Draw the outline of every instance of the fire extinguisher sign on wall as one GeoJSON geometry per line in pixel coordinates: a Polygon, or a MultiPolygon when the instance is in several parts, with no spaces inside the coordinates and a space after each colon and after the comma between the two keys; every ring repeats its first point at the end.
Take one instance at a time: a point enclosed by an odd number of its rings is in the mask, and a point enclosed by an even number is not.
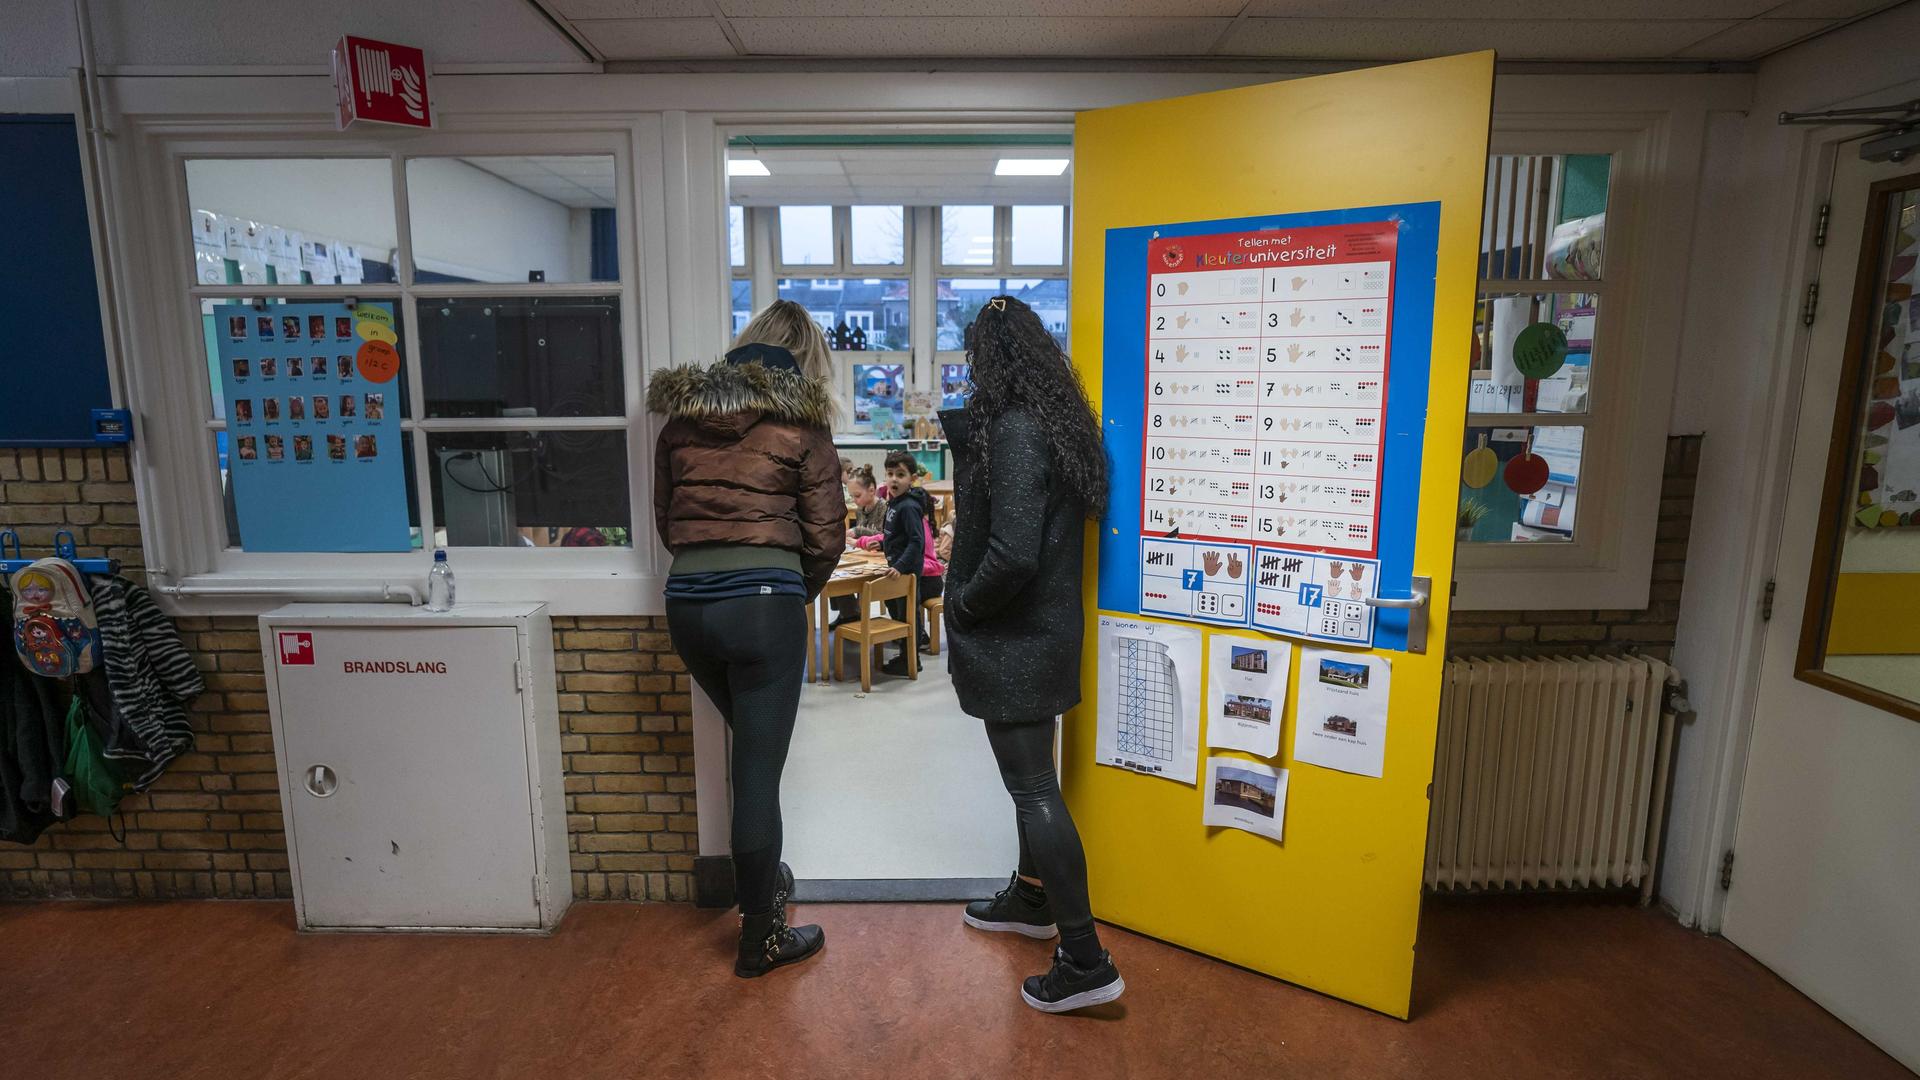
{"type": "Polygon", "coordinates": [[[422,49],[348,35],[342,37],[332,52],[332,72],[337,96],[336,127],[343,130],[358,121],[428,128],[433,126],[428,94],[427,70],[422,49]]]}

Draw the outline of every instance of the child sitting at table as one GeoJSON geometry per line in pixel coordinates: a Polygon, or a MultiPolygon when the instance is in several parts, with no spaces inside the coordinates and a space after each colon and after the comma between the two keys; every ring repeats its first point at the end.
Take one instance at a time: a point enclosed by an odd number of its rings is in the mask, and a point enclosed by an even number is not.
{"type": "MultiPolygon", "coordinates": [[[[848,548],[870,547],[879,543],[886,509],[886,502],[871,465],[851,466],[846,485],[853,520],[847,531],[848,548]]],[[[828,628],[830,632],[846,622],[857,621],[859,617],[857,597],[841,596],[833,599],[832,604],[835,616],[828,628]]]]}
{"type": "MultiPolygon", "coordinates": [[[[934,553],[932,497],[923,489],[912,485],[919,465],[911,452],[896,450],[888,452],[885,462],[889,497],[883,519],[880,547],[887,560],[890,576],[913,574],[918,577],[918,600],[922,602],[941,595],[944,568],[934,553]]],[[[888,601],[889,615],[898,621],[911,621],[916,629],[917,648],[926,651],[931,641],[918,609],[908,614],[904,599],[888,601]]],[[[900,656],[881,665],[882,672],[901,676],[907,673],[907,658],[904,647],[900,656]]]]}

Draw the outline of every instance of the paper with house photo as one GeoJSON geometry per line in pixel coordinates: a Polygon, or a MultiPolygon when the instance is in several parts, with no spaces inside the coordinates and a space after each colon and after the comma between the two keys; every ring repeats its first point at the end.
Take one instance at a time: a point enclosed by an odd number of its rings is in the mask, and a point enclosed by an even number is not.
{"type": "Polygon", "coordinates": [[[1204,801],[1203,821],[1204,825],[1234,828],[1283,841],[1284,816],[1288,783],[1288,771],[1244,759],[1213,756],[1208,758],[1206,782],[1202,793],[1204,801]]]}
{"type": "Polygon", "coordinates": [[[1389,659],[1380,656],[1303,647],[1300,651],[1296,691],[1296,721],[1293,760],[1375,778],[1383,775],[1391,673],[1389,659]]]}
{"type": "Polygon", "coordinates": [[[1239,750],[1268,759],[1277,755],[1292,649],[1291,644],[1262,637],[1214,633],[1209,635],[1206,741],[1209,747],[1239,750]]]}
{"type": "Polygon", "coordinates": [[[1200,631],[1168,624],[1101,616],[1099,629],[1096,761],[1102,764],[1195,785],[1198,777],[1201,692],[1200,631]]]}

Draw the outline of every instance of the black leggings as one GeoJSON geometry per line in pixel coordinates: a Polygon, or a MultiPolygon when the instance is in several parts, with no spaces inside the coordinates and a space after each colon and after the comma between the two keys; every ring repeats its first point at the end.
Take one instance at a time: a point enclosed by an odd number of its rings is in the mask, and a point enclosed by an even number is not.
{"type": "Polygon", "coordinates": [[[1042,882],[1064,937],[1093,926],[1083,845],[1060,792],[1053,756],[1055,725],[1050,718],[1028,723],[987,725],[987,735],[1007,790],[1014,802],[1019,835],[1019,874],[1042,882]]]}
{"type": "Polygon", "coordinates": [[[731,728],[732,848],[738,899],[742,913],[758,914],[770,911],[777,882],[782,835],[779,788],[794,728],[804,674],[807,632],[804,599],[794,596],[751,596],[719,600],[668,600],[666,610],[672,644],[692,676],[712,700],[731,728]]]}

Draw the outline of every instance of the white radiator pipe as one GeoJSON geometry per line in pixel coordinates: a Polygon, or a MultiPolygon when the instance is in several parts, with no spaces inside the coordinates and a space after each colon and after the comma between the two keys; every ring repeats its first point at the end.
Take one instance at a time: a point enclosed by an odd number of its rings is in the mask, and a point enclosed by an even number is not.
{"type": "Polygon", "coordinates": [[[420,606],[425,602],[419,589],[411,584],[382,583],[378,586],[273,587],[228,585],[159,585],[154,590],[164,595],[188,598],[216,596],[265,596],[282,598],[290,602],[298,602],[315,600],[373,602],[393,602],[403,599],[411,606],[420,606]]]}

